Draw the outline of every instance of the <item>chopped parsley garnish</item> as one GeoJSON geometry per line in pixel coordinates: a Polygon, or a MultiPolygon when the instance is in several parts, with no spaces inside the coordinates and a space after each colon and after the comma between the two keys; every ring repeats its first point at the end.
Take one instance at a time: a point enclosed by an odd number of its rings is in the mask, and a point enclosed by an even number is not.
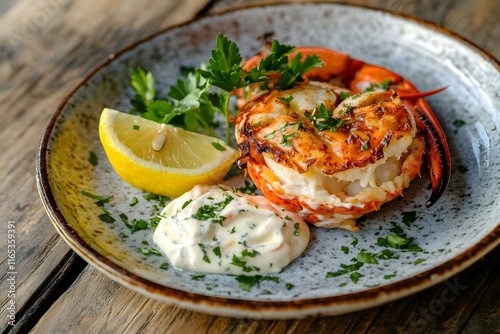
{"type": "Polygon", "coordinates": [[[110,214],[110,213],[106,211],[107,212],[101,213],[103,214],[98,215],[98,218],[103,222],[108,223],[112,223],[116,221],[110,214]]]}
{"type": "MultiPolygon", "coordinates": [[[[303,122],[299,121],[300,122],[293,122],[285,123],[279,130],[281,134],[282,132],[282,139],[280,143],[282,145],[288,146],[292,146],[292,145],[289,139],[296,135],[296,131],[297,131],[303,128],[303,122]],[[288,133],[283,133],[290,127],[295,125],[297,125],[297,129],[295,131],[288,133]]],[[[265,135],[264,138],[268,139],[272,139],[276,136],[275,135],[278,130],[275,130],[265,135]]]]}
{"type": "Polygon", "coordinates": [[[148,223],[146,220],[140,219],[134,219],[133,222],[132,229],[131,227],[132,232],[135,232],[140,230],[144,230],[148,229],[148,223]]]}
{"type": "Polygon", "coordinates": [[[192,215],[192,219],[193,218],[204,221],[209,220],[222,226],[222,224],[226,217],[217,215],[218,213],[226,207],[234,198],[224,193],[225,199],[222,201],[217,203],[211,204],[206,204],[199,208],[196,213],[192,215]]]}
{"type": "Polygon", "coordinates": [[[255,250],[249,251],[246,249],[242,251],[242,257],[249,256],[247,257],[252,257],[252,258],[260,254],[259,252],[255,250]]]}
{"type": "Polygon", "coordinates": [[[203,261],[208,262],[206,263],[211,263],[211,262],[208,256],[205,245],[200,243],[198,245],[202,251],[203,255],[203,261]]]}
{"type": "Polygon", "coordinates": [[[156,228],[161,220],[161,219],[166,217],[159,215],[156,216],[150,219],[150,227],[152,228],[156,228]]]}
{"type": "Polygon", "coordinates": [[[374,255],[375,258],[380,259],[386,260],[391,259],[398,259],[401,257],[393,252],[388,249],[385,249],[374,255]]]}
{"type": "Polygon", "coordinates": [[[94,152],[90,151],[89,153],[89,157],[88,161],[92,164],[91,165],[95,167],[98,163],[98,158],[96,154],[94,152]]]}
{"type": "Polygon", "coordinates": [[[343,268],[335,272],[329,272],[326,274],[326,278],[330,278],[339,276],[352,272],[356,271],[363,266],[364,263],[362,262],[355,262],[355,263],[351,265],[341,264],[340,267],[343,268]]]}
{"type": "Polygon", "coordinates": [[[135,124],[134,124],[132,128],[134,130],[139,130],[140,128],[140,126],[135,124]]]}
{"type": "Polygon", "coordinates": [[[355,272],[350,275],[350,277],[351,281],[356,284],[358,283],[359,278],[364,277],[364,275],[363,275],[358,272],[355,272]]]}
{"type": "Polygon", "coordinates": [[[148,201],[157,201],[162,207],[166,206],[166,201],[170,200],[171,199],[166,196],[150,193],[149,193],[145,195],[144,194],[144,199],[146,199],[148,201]]]}
{"type": "Polygon", "coordinates": [[[397,275],[395,272],[394,274],[384,275],[384,279],[390,279],[396,277],[397,275]]]}
{"type": "Polygon", "coordinates": [[[128,217],[125,213],[121,213],[119,216],[122,222],[129,227],[129,224],[128,217]]]}
{"type": "Polygon", "coordinates": [[[295,287],[294,284],[290,283],[286,283],[285,285],[287,290],[290,290],[294,288],[295,287]]]}
{"type": "Polygon", "coordinates": [[[344,91],[342,93],[341,91],[339,97],[341,101],[345,100],[346,98],[350,97],[350,92],[344,91]]]}
{"type": "Polygon", "coordinates": [[[161,253],[157,250],[153,248],[145,248],[139,247],[138,250],[141,253],[145,255],[152,255],[161,256],[161,253]]]}
{"type": "Polygon", "coordinates": [[[194,280],[198,280],[204,278],[205,278],[205,274],[193,274],[192,276],[191,274],[191,279],[194,280]]]}
{"type": "Polygon", "coordinates": [[[167,270],[169,268],[169,264],[167,262],[163,262],[160,266],[159,268],[165,270],[167,270]]]}
{"type": "Polygon", "coordinates": [[[281,145],[290,146],[291,148],[292,144],[288,139],[296,135],[295,134],[294,132],[293,132],[289,134],[283,134],[282,139],[280,143],[281,145]]]}
{"type": "Polygon", "coordinates": [[[106,204],[114,197],[110,196],[106,196],[108,197],[96,195],[85,191],[81,191],[81,194],[85,196],[96,200],[95,204],[104,212],[97,216],[102,222],[107,223],[113,223],[117,220],[116,219],[112,217],[112,215],[106,210],[105,205],[106,204]]]}
{"type": "Polygon", "coordinates": [[[127,216],[124,212],[119,215],[121,221],[124,223],[127,228],[129,228],[132,233],[136,232],[140,230],[147,230],[148,228],[148,223],[146,220],[142,219],[134,219],[130,224],[128,216],[127,216]]]}
{"type": "Polygon", "coordinates": [[[397,235],[404,237],[406,237],[406,233],[404,231],[400,226],[395,223],[391,223],[393,224],[393,226],[389,231],[397,235]]]}
{"type": "Polygon", "coordinates": [[[293,96],[289,96],[287,97],[279,97],[278,99],[285,103],[288,106],[290,106],[290,104],[294,97],[293,96]]]}
{"type": "Polygon", "coordinates": [[[134,197],[129,205],[129,206],[133,207],[134,206],[138,203],[138,201],[137,197],[134,197]]]}
{"type": "Polygon", "coordinates": [[[242,253],[240,258],[239,256],[233,255],[231,262],[232,265],[239,267],[241,267],[244,272],[259,271],[260,271],[260,268],[253,266],[252,267],[245,265],[248,263],[242,259],[246,257],[252,257],[252,258],[260,254],[256,250],[250,251],[249,252],[246,248],[242,253]]]}
{"type": "Polygon", "coordinates": [[[294,236],[298,236],[300,235],[299,231],[300,227],[300,223],[295,223],[294,226],[294,236]]]}
{"type": "Polygon", "coordinates": [[[344,117],[343,116],[348,114],[350,113],[352,109],[351,105],[347,104],[345,104],[344,108],[340,114],[340,117],[344,117]]]}
{"type": "Polygon", "coordinates": [[[220,246],[218,246],[213,249],[213,253],[219,258],[221,258],[221,251],[220,246]]]}
{"type": "Polygon", "coordinates": [[[408,226],[410,225],[408,224],[415,222],[417,218],[416,215],[416,211],[411,211],[407,212],[404,212],[402,213],[403,217],[403,223],[408,226]]]}
{"type": "Polygon", "coordinates": [[[313,110],[313,111],[309,117],[310,120],[313,124],[319,131],[323,131],[327,130],[332,132],[337,130],[339,128],[344,124],[343,120],[332,117],[332,113],[322,102],[320,107],[313,110]]]}
{"type": "Polygon", "coordinates": [[[185,209],[193,200],[194,199],[190,199],[185,202],[183,204],[181,208],[181,209],[185,209]]]}
{"type": "Polygon", "coordinates": [[[240,258],[235,255],[233,255],[231,263],[233,265],[244,268],[243,270],[246,271],[251,271],[251,268],[247,270],[245,269],[246,267],[246,261],[241,260],[241,258],[240,258]]]}
{"type": "Polygon", "coordinates": [[[353,236],[352,235],[353,242],[352,240],[351,244],[354,248],[358,243],[358,238],[357,238],[353,236]]]}
{"type": "Polygon", "coordinates": [[[277,130],[275,130],[265,135],[264,138],[269,139],[273,139],[277,130]]]}
{"type": "MultiPolygon", "coordinates": [[[[395,222],[390,222],[393,226],[388,230],[391,232],[384,237],[378,237],[376,245],[384,248],[377,252],[370,252],[365,249],[361,249],[355,257],[351,259],[352,264],[340,264],[340,270],[327,272],[326,278],[336,277],[348,274],[352,282],[356,284],[364,275],[357,271],[364,265],[379,265],[380,260],[400,259],[400,252],[410,252],[414,253],[423,251],[421,247],[414,243],[414,239],[407,236],[403,228],[395,222]]],[[[402,222],[407,226],[416,221],[417,217],[415,211],[402,212],[402,222]]],[[[357,246],[358,240],[356,237],[352,236],[353,241],[350,243],[353,247],[357,246]]],[[[341,246],[341,250],[346,254],[350,253],[348,246],[341,246]]],[[[384,275],[384,279],[389,279],[396,277],[396,273],[384,275]]],[[[418,265],[427,259],[421,258],[414,261],[414,265],[418,265]]],[[[382,230],[381,225],[377,230],[382,230]]],[[[377,236],[380,233],[376,232],[377,236]]],[[[343,286],[348,283],[343,283],[343,286]]],[[[372,245],[370,248],[374,248],[372,245]]]]}
{"type": "Polygon", "coordinates": [[[103,208],[104,204],[109,203],[109,202],[111,198],[112,200],[113,196],[101,196],[90,193],[85,191],[81,191],[81,194],[87,197],[98,200],[94,203],[98,206],[103,208]]]}
{"type": "Polygon", "coordinates": [[[247,180],[245,180],[245,184],[243,187],[237,188],[237,190],[243,193],[250,195],[255,195],[257,191],[257,187],[252,183],[247,180]]]}
{"type": "Polygon", "coordinates": [[[373,264],[378,264],[377,260],[375,258],[374,254],[367,252],[361,251],[363,252],[358,253],[357,259],[359,262],[373,264]]]}
{"type": "Polygon", "coordinates": [[[202,64],[200,68],[184,71],[184,77],[178,80],[176,84],[170,88],[167,99],[156,99],[156,94],[153,73],[137,68],[131,70],[131,85],[137,93],[131,101],[133,108],[132,112],[138,113],[143,117],[161,123],[169,123],[177,126],[181,126],[190,131],[200,131],[215,136],[213,128],[215,124],[214,117],[215,112],[221,113],[226,118],[226,142],[230,144],[230,119],[229,100],[233,90],[246,87],[253,84],[272,84],[279,90],[284,90],[303,80],[302,75],[310,69],[321,66],[322,63],[317,55],[307,56],[302,62],[302,55],[298,52],[290,62],[288,55],[295,49],[291,46],[283,45],[276,41],[272,43],[270,54],[255,67],[248,71],[244,70],[241,64],[243,59],[236,44],[223,35],[219,34],[211,57],[206,64],[202,64]]]}
{"type": "Polygon", "coordinates": [[[278,277],[270,276],[263,276],[259,275],[253,276],[247,276],[241,275],[236,277],[236,279],[239,283],[240,288],[244,291],[249,291],[254,287],[258,287],[262,281],[272,281],[276,283],[279,283],[279,279],[278,277]]]}
{"type": "Polygon", "coordinates": [[[411,252],[421,252],[422,250],[418,245],[413,243],[413,238],[407,238],[393,233],[389,233],[385,238],[378,237],[377,245],[383,247],[389,247],[406,251],[411,252]]]}
{"type": "Polygon", "coordinates": [[[386,238],[386,241],[387,243],[390,247],[399,249],[404,246],[408,244],[411,240],[407,238],[403,237],[400,236],[395,234],[389,233],[386,238]]]}
{"type": "Polygon", "coordinates": [[[226,148],[222,145],[219,143],[215,142],[211,142],[211,144],[213,147],[219,151],[226,151],[226,148]]]}

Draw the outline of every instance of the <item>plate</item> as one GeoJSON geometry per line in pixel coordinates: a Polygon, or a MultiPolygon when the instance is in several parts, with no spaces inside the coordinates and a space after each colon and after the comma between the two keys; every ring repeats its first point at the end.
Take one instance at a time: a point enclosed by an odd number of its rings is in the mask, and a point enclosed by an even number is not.
{"type": "Polygon", "coordinates": [[[72,91],[55,112],[41,140],[37,163],[37,179],[42,201],[56,229],[68,244],[89,263],[114,280],[138,292],[187,309],[223,316],[281,319],[345,313],[382,304],[422,290],[450,277],[478,260],[499,243],[500,198],[499,194],[500,150],[499,140],[500,80],[499,64],[472,44],[438,27],[413,19],[377,10],[343,5],[315,3],[249,7],[205,17],[161,32],[112,55],[92,72],[72,91]],[[449,85],[448,90],[427,99],[447,134],[451,151],[453,170],[450,183],[442,198],[431,208],[425,209],[429,180],[426,170],[400,198],[383,206],[381,210],[363,218],[358,233],[312,228],[311,242],[304,254],[279,274],[243,281],[237,277],[184,271],[173,268],[164,257],[144,254],[153,246],[153,228],[132,232],[123,222],[149,221],[165,204],[126,184],[118,177],[108,162],[98,139],[97,126],[101,110],[106,106],[128,112],[133,92],[129,85],[130,67],[140,66],[153,72],[158,82],[158,95],[164,95],[180,74],[180,66],[197,66],[208,59],[219,31],[237,42],[245,58],[254,55],[263,44],[262,36],[270,34],[284,44],[324,46],[349,53],[352,57],[390,68],[414,82],[421,91],[449,85]],[[383,239],[390,234],[404,234],[419,247],[410,252],[384,246],[383,239]],[[376,263],[366,263],[356,269],[351,266],[362,253],[378,254],[376,263]],[[116,221],[111,224],[98,219],[103,206],[116,221]],[[100,206],[89,194],[112,198],[100,206]]]}

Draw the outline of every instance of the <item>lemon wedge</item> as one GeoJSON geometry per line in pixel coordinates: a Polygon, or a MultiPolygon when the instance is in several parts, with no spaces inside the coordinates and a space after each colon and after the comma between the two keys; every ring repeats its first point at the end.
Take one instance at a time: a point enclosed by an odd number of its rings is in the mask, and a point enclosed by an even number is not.
{"type": "Polygon", "coordinates": [[[213,184],[219,182],[228,171],[238,156],[238,151],[230,147],[220,139],[192,132],[166,124],[162,124],[137,116],[105,108],[101,115],[99,123],[99,134],[102,145],[111,164],[120,177],[133,186],[148,192],[171,197],[177,197],[190,190],[197,184],[213,184]]]}

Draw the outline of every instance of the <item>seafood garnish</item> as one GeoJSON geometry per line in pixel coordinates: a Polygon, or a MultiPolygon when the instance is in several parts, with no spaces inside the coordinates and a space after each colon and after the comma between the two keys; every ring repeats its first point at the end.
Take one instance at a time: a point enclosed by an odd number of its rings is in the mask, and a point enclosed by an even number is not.
{"type": "MultiPolygon", "coordinates": [[[[262,86],[252,87],[251,94],[240,94],[240,109],[236,119],[236,138],[241,153],[238,163],[241,168],[247,168],[249,174],[259,189],[271,202],[281,205],[288,210],[298,212],[307,221],[317,226],[329,228],[339,227],[351,230],[357,229],[355,220],[365,214],[379,209],[381,205],[401,195],[412,179],[419,175],[424,154],[430,171],[433,191],[425,206],[433,205],[446,188],[450,174],[450,157],[446,139],[437,119],[423,98],[442,90],[420,93],[411,82],[384,68],[367,64],[336,51],[322,48],[305,48],[297,47],[296,52],[305,55],[317,54],[324,63],[323,67],[310,70],[304,74],[304,82],[296,83],[292,88],[284,90],[273,89],[272,82],[263,90],[262,86]]],[[[254,66],[264,55],[259,55],[247,61],[246,68],[254,66]]]]}

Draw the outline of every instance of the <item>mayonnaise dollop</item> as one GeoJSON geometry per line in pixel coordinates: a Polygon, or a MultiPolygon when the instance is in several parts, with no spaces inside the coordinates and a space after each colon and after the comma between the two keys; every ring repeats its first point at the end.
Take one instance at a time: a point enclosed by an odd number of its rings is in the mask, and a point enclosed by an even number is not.
{"type": "Polygon", "coordinates": [[[309,242],[310,232],[306,223],[295,213],[286,211],[274,205],[261,196],[251,196],[218,186],[195,186],[192,190],[169,203],[161,214],[162,218],[154,234],[154,241],[165,253],[175,268],[211,273],[253,276],[279,272],[293,260],[302,254],[309,242]]]}

